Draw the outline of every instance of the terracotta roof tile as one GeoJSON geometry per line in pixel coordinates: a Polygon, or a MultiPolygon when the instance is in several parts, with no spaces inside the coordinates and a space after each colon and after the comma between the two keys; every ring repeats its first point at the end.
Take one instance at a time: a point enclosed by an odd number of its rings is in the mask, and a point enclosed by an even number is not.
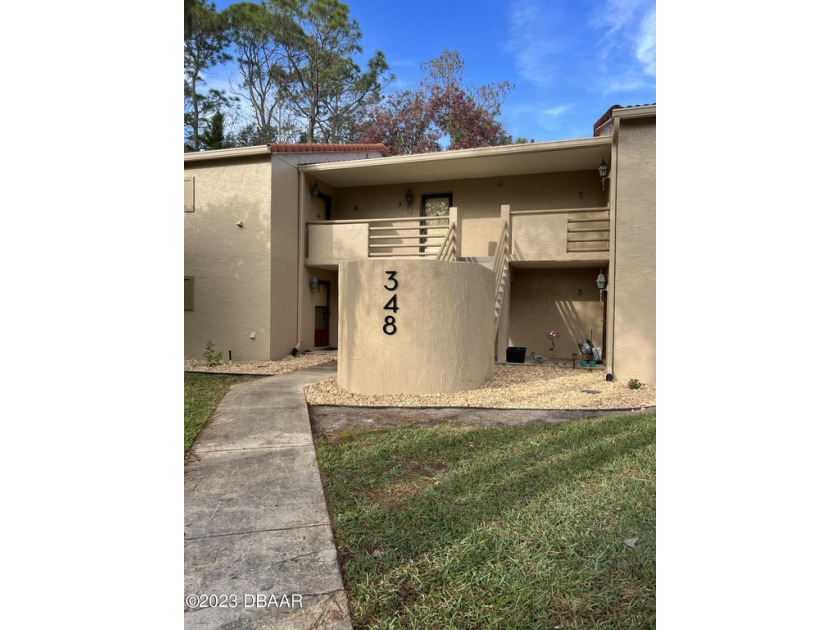
{"type": "Polygon", "coordinates": [[[594,123],[593,128],[593,132],[597,133],[598,128],[610,119],[612,115],[614,109],[624,109],[636,107],[645,107],[650,105],[654,105],[657,103],[648,103],[650,104],[636,105],[624,106],[617,104],[612,106],[594,123]]]}

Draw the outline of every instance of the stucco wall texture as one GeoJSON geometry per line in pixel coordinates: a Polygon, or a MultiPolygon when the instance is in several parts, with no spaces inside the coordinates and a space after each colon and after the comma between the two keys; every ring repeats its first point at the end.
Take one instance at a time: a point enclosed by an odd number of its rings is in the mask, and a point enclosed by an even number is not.
{"type": "Polygon", "coordinates": [[[346,262],[339,265],[339,332],[338,385],[349,391],[362,394],[424,394],[447,393],[480,387],[493,377],[495,327],[493,315],[495,284],[493,273],[487,268],[471,263],[424,260],[402,260],[393,259],[346,262]],[[384,308],[390,304],[398,308],[397,312],[384,308]]]}
{"type": "Polygon", "coordinates": [[[194,310],[184,312],[185,328],[185,357],[202,357],[208,341],[212,340],[215,347],[223,352],[223,359],[244,360],[269,357],[271,258],[270,198],[266,193],[270,188],[271,169],[268,160],[240,160],[228,163],[198,164],[184,170],[184,179],[194,178],[195,211],[184,213],[184,276],[194,276],[194,310]]]}
{"type": "Polygon", "coordinates": [[[413,183],[375,187],[351,187],[341,189],[338,193],[336,219],[345,220],[420,216],[422,195],[453,193],[452,205],[457,207],[462,225],[462,239],[459,256],[486,257],[494,254],[500,227],[501,208],[502,204],[510,204],[512,211],[606,206],[608,201],[596,171],[581,171],[491,178],[413,183]],[[405,193],[409,186],[414,194],[412,209],[406,207],[405,193]]]}
{"type": "Polygon", "coordinates": [[[514,269],[512,276],[508,346],[526,347],[528,356],[531,351],[551,359],[550,342],[547,336],[548,331],[555,330],[559,335],[555,342],[555,358],[570,360],[572,353],[580,353],[577,344],[587,338],[591,339],[595,346],[603,348],[603,305],[599,300],[599,293],[595,282],[600,268],[555,268],[551,269],[514,269]]]}
{"type": "Polygon", "coordinates": [[[656,339],[656,134],[655,119],[630,119],[621,121],[617,156],[616,205],[616,232],[614,278],[610,289],[614,300],[614,356],[613,371],[617,379],[623,381],[634,378],[647,383],[656,383],[655,343],[656,339]]]}

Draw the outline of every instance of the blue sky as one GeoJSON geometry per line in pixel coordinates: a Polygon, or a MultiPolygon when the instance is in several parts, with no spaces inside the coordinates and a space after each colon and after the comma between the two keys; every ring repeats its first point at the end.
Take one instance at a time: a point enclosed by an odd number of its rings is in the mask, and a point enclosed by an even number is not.
{"type": "MultiPolygon", "coordinates": [[[[476,85],[506,80],[516,85],[502,106],[502,118],[511,134],[539,141],[592,136],[593,123],[613,104],[632,105],[656,102],[656,9],[655,0],[608,0],[601,2],[550,0],[428,0],[412,3],[390,0],[349,0],[351,18],[358,20],[363,36],[363,63],[376,49],[382,49],[397,80],[391,86],[397,88],[415,85],[423,75],[419,64],[440,55],[443,49],[458,50],[465,62],[465,84],[476,85]]],[[[228,76],[236,78],[235,68],[217,69],[208,82],[211,87],[227,88],[228,76]]],[[[227,0],[216,1],[219,10],[234,2],[227,0]]]]}

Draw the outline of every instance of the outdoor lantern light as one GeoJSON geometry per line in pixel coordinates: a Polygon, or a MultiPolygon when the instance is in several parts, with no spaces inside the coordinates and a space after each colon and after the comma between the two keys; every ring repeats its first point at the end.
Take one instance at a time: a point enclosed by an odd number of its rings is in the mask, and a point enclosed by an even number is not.
{"type": "Polygon", "coordinates": [[[310,195],[311,199],[316,199],[320,196],[321,192],[317,183],[317,181],[312,187],[310,191],[310,195]]]}
{"type": "Polygon", "coordinates": [[[320,283],[317,277],[313,276],[312,277],[309,282],[309,287],[312,292],[317,291],[319,287],[320,283]]]}
{"type": "Polygon", "coordinates": [[[599,290],[600,301],[603,302],[603,295],[607,288],[607,282],[606,278],[603,273],[603,270],[601,270],[596,280],[596,283],[599,290]]]}
{"type": "Polygon", "coordinates": [[[602,157],[602,162],[598,168],[599,174],[602,179],[602,190],[605,190],[605,182],[608,178],[608,167],[604,159],[602,157]]]}
{"type": "Polygon", "coordinates": [[[414,198],[413,192],[412,192],[410,188],[405,192],[405,197],[408,208],[411,208],[414,198]]]}

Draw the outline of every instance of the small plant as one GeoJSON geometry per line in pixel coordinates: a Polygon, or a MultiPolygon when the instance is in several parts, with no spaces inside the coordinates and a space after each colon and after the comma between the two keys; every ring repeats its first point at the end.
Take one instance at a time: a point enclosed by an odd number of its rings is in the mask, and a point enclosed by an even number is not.
{"type": "Polygon", "coordinates": [[[204,351],[204,356],[206,364],[210,367],[214,367],[220,365],[222,362],[222,354],[221,350],[216,350],[212,341],[213,340],[209,340],[204,351]]]}
{"type": "Polygon", "coordinates": [[[636,390],[641,388],[642,384],[639,380],[634,378],[629,380],[628,385],[629,389],[636,390]]]}

